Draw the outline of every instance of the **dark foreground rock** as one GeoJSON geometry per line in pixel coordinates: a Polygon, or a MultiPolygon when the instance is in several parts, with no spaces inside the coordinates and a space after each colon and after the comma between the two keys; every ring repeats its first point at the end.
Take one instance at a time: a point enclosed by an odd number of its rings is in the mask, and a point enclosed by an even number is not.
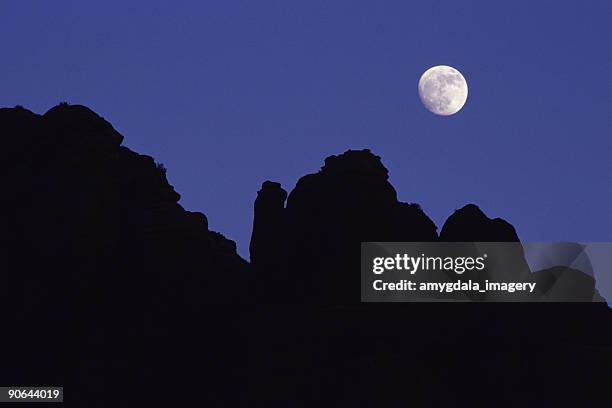
{"type": "Polygon", "coordinates": [[[142,388],[163,390],[160,385],[194,384],[200,379],[191,373],[215,373],[209,384],[227,385],[234,355],[232,320],[222,313],[245,300],[249,264],[237,255],[235,243],[208,229],[207,220],[203,214],[186,211],[178,204],[179,196],[166,179],[165,169],[148,156],[138,154],[121,145],[123,137],[106,121],[84,106],[59,105],[41,116],[22,108],[0,109],[1,160],[3,164],[0,221],[2,228],[0,255],[3,263],[2,314],[7,330],[3,338],[5,350],[10,350],[3,361],[2,384],[65,384],[67,403],[78,401],[81,406],[116,406],[116,400],[142,388]],[[219,290],[230,284],[233,290],[219,290]]]}
{"type": "MultiPolygon", "coordinates": [[[[479,405],[488,406],[587,405],[598,395],[605,395],[606,381],[612,371],[612,314],[605,303],[588,303],[597,296],[592,276],[566,268],[530,272],[520,244],[498,257],[497,278],[537,282],[543,287],[534,297],[554,303],[413,303],[361,304],[359,298],[359,257],[361,241],[519,242],[514,226],[501,218],[489,218],[473,203],[455,211],[442,226],[439,237],[434,224],[416,204],[399,203],[380,159],[365,149],[327,158],[321,171],[301,178],[285,203],[286,192],[279,183],[265,182],[257,196],[250,258],[257,278],[259,308],[250,320],[248,401],[291,401],[292,406],[319,406],[321,401],[334,406],[402,406],[479,405]]],[[[477,282],[492,278],[486,272],[463,275],[477,282]]],[[[486,300],[484,295],[470,295],[470,300],[486,300]]]]}
{"type": "MultiPolygon", "coordinates": [[[[161,164],[121,146],[123,137],[106,121],[83,106],[60,105],[41,116],[22,108],[0,109],[2,184],[0,254],[3,264],[0,288],[4,354],[0,380],[5,385],[64,385],[68,405],[87,407],[144,406],[333,406],[470,405],[484,399],[488,406],[589,405],[605,389],[612,360],[611,314],[605,304],[470,304],[464,303],[408,304],[360,304],[359,299],[359,242],[364,241],[518,241],[518,234],[506,220],[490,219],[472,204],[454,213],[439,231],[418,205],[399,202],[380,158],[367,151],[350,151],[327,159],[321,171],[303,177],[289,195],[278,183],[265,182],[256,199],[250,265],[236,254],[235,243],[208,229],[205,215],[183,210],[161,164]]],[[[556,281],[576,279],[587,298],[593,281],[579,271],[546,270],[536,276],[542,287],[555,287],[556,281]]]]}
{"type": "Polygon", "coordinates": [[[359,271],[360,241],[433,241],[437,239],[436,226],[418,205],[399,202],[394,188],[388,181],[388,173],[378,157],[368,151],[349,151],[339,156],[330,156],[325,160],[325,164],[319,172],[302,177],[289,195],[285,207],[284,199],[287,195],[278,183],[264,182],[255,202],[254,226],[250,249],[251,261],[260,284],[258,292],[259,299],[266,302],[345,304],[359,302],[359,279],[351,279],[355,271],[359,271]]]}

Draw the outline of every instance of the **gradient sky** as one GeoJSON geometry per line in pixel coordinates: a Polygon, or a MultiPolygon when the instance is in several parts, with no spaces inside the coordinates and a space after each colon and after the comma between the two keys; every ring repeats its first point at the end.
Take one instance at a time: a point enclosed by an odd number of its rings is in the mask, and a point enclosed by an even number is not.
{"type": "Polygon", "coordinates": [[[163,162],[185,208],[206,213],[210,227],[237,241],[241,255],[248,257],[253,201],[262,182],[271,178],[291,190],[300,176],[319,170],[325,157],[351,149],[369,148],[382,157],[401,201],[418,202],[439,226],[452,211],[472,201],[492,217],[500,216],[513,223],[524,241],[612,241],[612,1],[510,1],[231,1],[96,1],[0,1],[0,107],[21,104],[40,114],[61,101],[87,105],[111,122],[126,137],[124,145],[163,162]],[[469,84],[469,98],[462,112],[452,117],[436,117],[423,108],[417,94],[417,80],[428,67],[440,64],[452,65],[463,73],[469,84]]]}

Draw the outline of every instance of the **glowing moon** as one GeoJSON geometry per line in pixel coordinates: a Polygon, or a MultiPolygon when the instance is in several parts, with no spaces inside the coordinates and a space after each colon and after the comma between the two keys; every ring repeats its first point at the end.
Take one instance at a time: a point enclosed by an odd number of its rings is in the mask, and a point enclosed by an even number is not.
{"type": "Polygon", "coordinates": [[[458,112],[464,105],[467,99],[468,91],[467,82],[461,73],[457,70],[449,66],[440,65],[430,68],[424,72],[419,81],[418,88],[420,98],[425,107],[434,114],[444,116],[452,115],[458,112]]]}

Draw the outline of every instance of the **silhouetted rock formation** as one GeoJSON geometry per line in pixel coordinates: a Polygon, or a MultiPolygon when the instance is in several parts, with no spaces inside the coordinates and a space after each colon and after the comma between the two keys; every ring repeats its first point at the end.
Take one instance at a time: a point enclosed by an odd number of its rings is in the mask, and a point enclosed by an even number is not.
{"type": "Polygon", "coordinates": [[[519,238],[513,226],[506,221],[500,218],[491,219],[482,212],[479,207],[473,204],[469,204],[456,211],[447,219],[442,228],[440,234],[440,241],[451,242],[518,242],[519,238]]]}
{"type": "Polygon", "coordinates": [[[277,183],[265,181],[257,195],[254,207],[254,217],[251,242],[250,243],[250,258],[251,264],[257,265],[259,270],[266,271],[270,274],[274,273],[279,274],[282,269],[285,266],[283,256],[286,250],[284,246],[285,242],[285,218],[284,207],[287,196],[287,192],[277,183]]]}
{"type": "Polygon", "coordinates": [[[7,349],[27,350],[3,361],[5,384],[64,384],[73,391],[72,399],[99,386],[99,393],[123,386],[154,386],[155,382],[146,373],[156,376],[161,372],[185,372],[191,360],[201,358],[222,377],[223,352],[213,351],[221,333],[230,323],[210,315],[211,304],[238,304],[245,301],[249,265],[237,255],[235,243],[208,229],[204,214],[185,211],[177,202],[180,197],[168,182],[164,171],[151,157],[138,154],[120,145],[123,138],[109,123],[86,107],[61,104],[41,116],[22,108],[0,109],[0,132],[2,136],[3,190],[0,219],[3,228],[0,254],[5,265],[1,290],[4,320],[14,335],[5,339],[7,349]],[[172,354],[157,355],[161,348],[172,354]],[[232,290],[219,290],[228,284],[232,290]]]}
{"type": "MultiPolygon", "coordinates": [[[[439,241],[444,242],[503,242],[508,243],[520,241],[513,226],[501,218],[492,219],[485,215],[479,207],[473,204],[469,204],[457,210],[447,218],[441,230],[439,241]]],[[[481,271],[472,270],[461,275],[462,279],[477,282],[484,287],[486,280],[498,282],[532,282],[532,275],[525,259],[522,247],[518,244],[501,247],[496,251],[488,254],[487,267],[481,271]]],[[[500,301],[504,298],[518,300],[520,295],[504,293],[466,293],[471,300],[493,300],[500,301]]],[[[474,249],[472,254],[463,247],[456,253],[448,253],[447,256],[478,256],[476,245],[471,245],[474,249]]],[[[523,299],[532,297],[531,294],[524,294],[523,299]]],[[[491,247],[488,251],[494,251],[495,247],[491,247]]],[[[449,277],[456,279],[450,272],[449,277]]]]}
{"type": "Polygon", "coordinates": [[[378,157],[366,150],[360,151],[350,150],[341,155],[328,157],[320,172],[302,177],[288,197],[285,209],[283,204],[286,193],[279,184],[266,181],[259,192],[255,205],[254,229],[250,247],[252,264],[262,285],[259,290],[260,300],[273,302],[342,304],[359,302],[359,280],[350,278],[359,268],[360,242],[365,241],[432,241],[437,239],[436,226],[416,204],[399,203],[394,187],[388,181],[388,173],[378,157]]]}
{"type": "MultiPolygon", "coordinates": [[[[477,206],[470,204],[454,212],[445,223],[438,239],[435,226],[417,205],[399,203],[379,158],[366,151],[351,151],[328,158],[320,172],[302,177],[282,207],[286,194],[278,183],[265,182],[256,199],[254,227],[250,250],[259,288],[259,302],[264,303],[282,302],[282,306],[271,306],[249,320],[250,330],[249,357],[253,375],[249,383],[249,400],[258,401],[290,400],[294,406],[316,406],[322,400],[337,406],[362,405],[364,401],[381,406],[397,406],[405,402],[421,406],[456,405],[458,400],[506,401],[519,399],[523,405],[572,403],[578,405],[602,388],[612,359],[610,349],[612,315],[605,304],[420,303],[359,304],[359,242],[365,241],[506,242],[517,248],[490,255],[497,275],[492,276],[489,267],[475,274],[465,273],[462,278],[481,282],[492,277],[498,281],[539,281],[544,285],[559,274],[553,271],[530,273],[516,230],[506,220],[488,218],[477,206]],[[591,372],[588,380],[575,380],[575,372],[591,372]]],[[[593,291],[592,278],[576,271],[584,289],[580,294],[582,302],[590,302],[593,291]]],[[[471,300],[487,300],[488,294],[469,294],[471,300]]],[[[550,292],[551,300],[569,300],[550,292]]]]}
{"type": "MultiPolygon", "coordinates": [[[[0,109],[0,123],[3,196],[0,202],[0,256],[4,263],[0,292],[5,351],[1,383],[20,385],[65,385],[67,403],[76,406],[257,406],[280,401],[289,406],[352,405],[455,405],[466,393],[472,403],[474,395],[517,401],[520,405],[582,403],[597,390],[612,362],[609,308],[602,304],[360,304],[360,241],[519,241],[513,226],[500,219],[491,220],[472,204],[449,216],[438,237],[436,227],[418,205],[399,202],[380,158],[365,149],[328,157],[321,171],[302,177],[289,195],[278,183],[264,182],[257,196],[250,249],[252,268],[236,254],[236,244],[210,229],[204,214],[183,210],[161,164],[121,146],[123,137],[106,121],[85,107],[63,104],[40,116],[22,108],[0,109]],[[526,390],[517,400],[513,390],[526,390]]],[[[579,300],[587,300],[594,282],[579,271],[552,269],[533,274],[545,295],[556,300],[558,281],[582,287],[579,300]]],[[[512,257],[524,261],[521,249],[512,257]]]]}
{"type": "MultiPolygon", "coordinates": [[[[357,281],[350,278],[359,268],[359,244],[363,241],[386,241],[495,242],[518,243],[513,246],[508,245],[491,254],[485,270],[467,272],[460,277],[465,281],[470,280],[484,286],[487,280],[498,282],[539,282],[537,291],[524,295],[522,299],[561,301],[571,300],[586,302],[601,298],[596,291],[593,278],[581,272],[566,268],[561,282],[559,272],[530,270],[517,234],[513,226],[501,218],[490,219],[477,205],[469,204],[455,211],[445,222],[438,237],[433,223],[417,205],[398,202],[395,190],[388,182],[388,174],[380,159],[368,150],[356,151],[350,150],[341,155],[328,157],[320,172],[302,177],[284,204],[287,194],[280,184],[268,181],[264,182],[255,202],[254,225],[250,248],[252,265],[257,275],[257,293],[259,301],[265,303],[281,302],[303,304],[359,304],[357,281]],[[562,283],[569,292],[559,288],[551,289],[552,282],[562,283]],[[584,288],[572,293],[572,287],[584,288]]],[[[510,301],[519,299],[519,294],[470,292],[462,294],[446,295],[449,299],[500,300],[506,295],[510,301]]],[[[478,249],[473,245],[473,254],[462,245],[454,256],[478,256],[478,249]]],[[[446,279],[431,272],[427,276],[428,281],[446,279]]],[[[458,275],[451,271],[442,273],[452,280],[456,280],[458,275]]],[[[453,256],[452,251],[444,256],[453,256]]]]}

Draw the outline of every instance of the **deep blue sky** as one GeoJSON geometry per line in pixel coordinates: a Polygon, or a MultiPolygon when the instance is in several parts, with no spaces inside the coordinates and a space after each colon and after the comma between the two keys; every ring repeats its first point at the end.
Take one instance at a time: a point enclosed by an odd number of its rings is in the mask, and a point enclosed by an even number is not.
{"type": "Polygon", "coordinates": [[[168,177],[182,197],[184,208],[205,212],[212,228],[237,241],[242,255],[248,257],[253,201],[263,180],[278,180],[290,191],[301,175],[317,171],[327,156],[350,149],[369,148],[382,157],[401,201],[418,202],[439,226],[453,210],[474,201],[490,216],[502,216],[515,225],[523,241],[612,241],[612,1],[424,1],[154,1],[138,2],[24,1],[0,2],[0,107],[21,104],[39,113],[64,100],[89,106],[110,121],[126,138],[126,146],[154,157],[168,167],[168,177]],[[447,118],[434,116],[423,108],[417,94],[417,82],[423,70],[438,64],[452,65],[462,72],[470,85],[467,104],[459,114],[447,118]]]}

